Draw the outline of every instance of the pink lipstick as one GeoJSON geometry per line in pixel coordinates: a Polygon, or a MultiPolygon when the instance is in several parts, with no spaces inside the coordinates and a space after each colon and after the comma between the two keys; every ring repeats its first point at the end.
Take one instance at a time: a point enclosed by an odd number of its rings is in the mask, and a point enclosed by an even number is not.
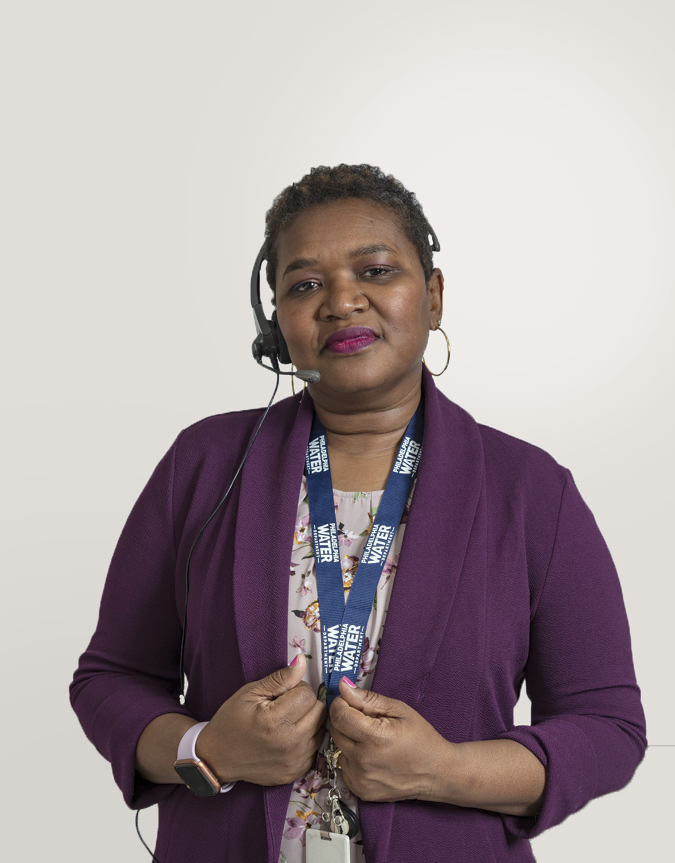
{"type": "Polygon", "coordinates": [[[349,327],[337,331],[328,336],[324,344],[324,349],[337,353],[344,354],[350,354],[358,352],[379,339],[372,329],[367,327],[349,327]]]}

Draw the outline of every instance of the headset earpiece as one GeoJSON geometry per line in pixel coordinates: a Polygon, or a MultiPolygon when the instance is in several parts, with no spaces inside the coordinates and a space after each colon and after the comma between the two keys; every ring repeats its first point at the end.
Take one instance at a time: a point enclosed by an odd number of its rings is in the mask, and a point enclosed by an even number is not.
{"type": "Polygon", "coordinates": [[[271,318],[272,330],[276,338],[278,349],[278,361],[283,364],[289,364],[292,362],[285,339],[278,323],[277,312],[275,308],[271,318]]]}
{"type": "Polygon", "coordinates": [[[286,343],[279,327],[276,310],[273,312],[271,320],[266,318],[260,297],[260,273],[262,264],[265,259],[266,248],[264,244],[256,259],[251,278],[251,301],[256,327],[258,334],[252,345],[252,354],[257,363],[261,363],[263,357],[267,357],[274,363],[290,364],[291,360],[286,343]]]}

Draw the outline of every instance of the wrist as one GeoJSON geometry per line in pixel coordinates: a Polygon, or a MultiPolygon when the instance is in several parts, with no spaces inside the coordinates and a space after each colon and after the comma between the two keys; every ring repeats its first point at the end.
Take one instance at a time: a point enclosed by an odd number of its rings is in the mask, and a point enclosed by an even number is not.
{"type": "Polygon", "coordinates": [[[137,743],[136,754],[136,769],[148,781],[158,784],[174,784],[179,780],[173,767],[179,742],[188,729],[198,723],[194,718],[184,714],[170,713],[162,714],[151,721],[142,732],[137,743]]]}
{"type": "Polygon", "coordinates": [[[522,745],[510,740],[495,739],[454,744],[448,743],[435,771],[437,782],[428,799],[464,807],[485,809],[489,811],[518,816],[533,816],[539,811],[545,786],[546,772],[540,761],[522,745]]]}
{"type": "Polygon", "coordinates": [[[238,781],[241,777],[233,775],[231,760],[228,756],[228,745],[217,732],[213,723],[209,722],[198,735],[195,748],[196,756],[212,767],[223,784],[229,784],[238,781]]]}
{"type": "Polygon", "coordinates": [[[234,783],[226,783],[222,781],[213,768],[197,751],[197,743],[203,730],[208,726],[209,722],[195,723],[185,732],[178,745],[177,756],[174,768],[191,791],[198,796],[209,796],[227,792],[232,788],[234,783]]]}
{"type": "Polygon", "coordinates": [[[438,802],[456,804],[464,797],[463,788],[464,760],[464,753],[460,744],[453,743],[442,738],[438,746],[433,751],[428,774],[427,788],[423,798],[429,802],[438,802]]]}

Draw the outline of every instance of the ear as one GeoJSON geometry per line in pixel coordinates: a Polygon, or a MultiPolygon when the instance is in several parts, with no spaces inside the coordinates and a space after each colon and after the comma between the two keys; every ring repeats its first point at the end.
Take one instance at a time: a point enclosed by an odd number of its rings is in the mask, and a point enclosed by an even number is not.
{"type": "Polygon", "coordinates": [[[434,329],[442,318],[443,308],[443,302],[444,280],[442,272],[439,268],[435,268],[432,272],[427,284],[427,291],[430,303],[430,329],[434,329]]]}

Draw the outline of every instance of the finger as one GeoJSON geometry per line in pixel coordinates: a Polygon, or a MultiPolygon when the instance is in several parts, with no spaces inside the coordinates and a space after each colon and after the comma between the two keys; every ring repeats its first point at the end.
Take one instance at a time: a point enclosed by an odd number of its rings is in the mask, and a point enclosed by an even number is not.
{"type": "Polygon", "coordinates": [[[317,731],[312,739],[312,745],[314,754],[319,749],[322,744],[325,734],[326,733],[321,729],[317,731]]]}
{"type": "Polygon", "coordinates": [[[406,708],[404,702],[389,698],[372,691],[362,689],[354,685],[347,677],[343,676],[339,683],[340,696],[349,706],[361,711],[365,716],[376,717],[388,716],[396,718],[401,716],[406,708]]]}
{"type": "Polygon", "coordinates": [[[279,698],[296,687],[302,681],[306,668],[306,660],[302,654],[298,654],[289,665],[273,672],[266,677],[252,684],[251,691],[261,697],[271,700],[279,698]]]}
{"type": "Polygon", "coordinates": [[[325,714],[325,705],[318,700],[315,692],[307,683],[303,681],[291,690],[287,692],[268,705],[280,721],[297,724],[303,722],[307,718],[310,724],[318,720],[318,716],[325,714]]]}
{"type": "MultiPolygon", "coordinates": [[[[344,754],[349,755],[349,753],[353,752],[355,746],[357,745],[355,741],[343,734],[333,726],[331,728],[331,736],[337,748],[344,754]]],[[[341,754],[339,759],[340,765],[344,766],[344,761],[341,754]]]]}
{"type": "Polygon", "coordinates": [[[314,697],[314,702],[310,710],[306,712],[303,716],[299,717],[295,724],[299,733],[304,733],[311,736],[319,732],[324,733],[325,729],[325,717],[326,713],[325,704],[314,697]]]}
{"type": "Polygon", "coordinates": [[[316,703],[310,712],[310,719],[315,725],[316,730],[319,731],[325,732],[326,719],[327,711],[325,702],[321,701],[317,699],[316,703]]]}
{"type": "Polygon", "coordinates": [[[362,711],[348,705],[343,698],[337,696],[330,707],[331,727],[331,733],[336,730],[341,734],[355,742],[363,742],[375,733],[379,724],[378,719],[366,716],[362,711]]]}

